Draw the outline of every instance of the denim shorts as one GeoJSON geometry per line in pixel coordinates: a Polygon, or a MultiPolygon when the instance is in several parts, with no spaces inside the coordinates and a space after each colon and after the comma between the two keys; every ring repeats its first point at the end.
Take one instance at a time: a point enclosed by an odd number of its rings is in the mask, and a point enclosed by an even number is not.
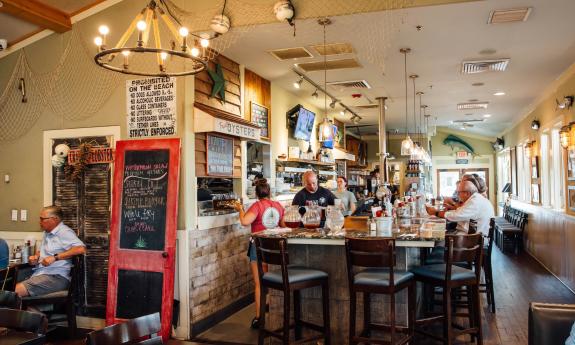
{"type": "Polygon", "coordinates": [[[26,280],[22,282],[22,283],[28,292],[30,296],[37,296],[44,295],[58,291],[67,290],[69,285],[70,281],[62,276],[58,275],[50,275],[43,274],[39,275],[33,276],[26,280]]]}
{"type": "Polygon", "coordinates": [[[252,262],[256,262],[257,260],[256,247],[254,242],[252,238],[250,238],[249,243],[247,255],[249,257],[249,261],[252,262]]]}

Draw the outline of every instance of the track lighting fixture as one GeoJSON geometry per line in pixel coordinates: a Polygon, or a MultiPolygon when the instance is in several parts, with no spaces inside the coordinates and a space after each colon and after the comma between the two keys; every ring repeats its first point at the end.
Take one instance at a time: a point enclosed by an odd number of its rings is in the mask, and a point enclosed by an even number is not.
{"type": "Polygon", "coordinates": [[[318,91],[317,89],[312,93],[312,97],[315,99],[318,99],[319,95],[318,96],[318,91]]]}
{"type": "Polygon", "coordinates": [[[299,80],[297,80],[297,81],[293,83],[294,88],[299,89],[301,88],[301,85],[303,81],[303,77],[300,76],[299,80]]]}
{"type": "Polygon", "coordinates": [[[333,108],[331,109],[335,108],[337,100],[336,99],[332,99],[332,102],[329,104],[330,108],[333,108]]]}

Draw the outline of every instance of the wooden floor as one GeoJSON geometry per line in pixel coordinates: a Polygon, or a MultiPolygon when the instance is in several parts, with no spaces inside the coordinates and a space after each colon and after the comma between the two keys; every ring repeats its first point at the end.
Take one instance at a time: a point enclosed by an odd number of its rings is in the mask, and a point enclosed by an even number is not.
{"type": "MultiPolygon", "coordinates": [[[[527,345],[528,310],[529,302],[534,301],[552,303],[575,303],[575,295],[526,253],[518,256],[510,255],[503,255],[497,248],[493,252],[494,279],[497,310],[495,314],[489,313],[485,298],[483,298],[483,323],[484,344],[489,345],[527,345]]],[[[248,327],[252,317],[251,310],[248,309],[229,318],[215,327],[222,331],[217,333],[219,338],[210,340],[210,334],[217,334],[208,330],[201,335],[201,339],[196,340],[202,343],[221,344],[254,344],[257,337],[257,333],[248,327]],[[236,341],[247,338],[251,339],[240,343],[236,341]]],[[[56,345],[76,345],[83,344],[83,340],[73,341],[55,341],[50,343],[56,345]]],[[[190,345],[198,343],[171,340],[168,344],[175,345],[190,345]]],[[[437,344],[427,339],[417,338],[414,344],[437,344]]],[[[469,338],[462,337],[456,344],[470,344],[469,338]]]]}

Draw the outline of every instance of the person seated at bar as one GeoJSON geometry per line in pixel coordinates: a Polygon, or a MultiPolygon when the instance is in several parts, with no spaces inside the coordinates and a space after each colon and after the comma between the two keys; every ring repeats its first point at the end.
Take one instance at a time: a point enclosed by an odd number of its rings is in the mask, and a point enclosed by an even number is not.
{"type": "MultiPolygon", "coordinates": [[[[267,229],[277,228],[278,226],[285,227],[283,219],[284,209],[281,204],[270,199],[271,189],[265,178],[259,178],[255,185],[255,192],[258,199],[245,213],[242,203],[238,201],[233,206],[239,213],[240,224],[244,226],[251,225],[251,234],[257,233],[267,229]]],[[[260,295],[261,291],[259,283],[256,248],[253,238],[250,237],[248,248],[248,254],[254,285],[256,314],[251,323],[251,327],[255,329],[259,328],[260,318],[265,316],[259,315],[260,309],[260,295]]],[[[263,263],[263,270],[267,273],[267,265],[263,263]]]]}
{"type": "Polygon", "coordinates": [[[78,255],[83,255],[86,251],[85,244],[79,239],[74,231],[63,223],[63,213],[60,207],[51,205],[43,208],[40,214],[40,226],[44,232],[40,250],[33,255],[29,257],[29,263],[36,266],[34,272],[30,278],[16,285],[15,291],[20,297],[31,296],[38,296],[48,294],[54,292],[68,289],[69,284],[71,279],[70,272],[72,265],[71,258],[78,255]]]}
{"type": "MultiPolygon", "coordinates": [[[[483,178],[481,178],[478,174],[472,173],[474,174],[467,174],[463,176],[461,181],[456,181],[456,186],[462,181],[469,181],[473,183],[478,190],[481,195],[487,199],[488,199],[487,188],[486,184],[483,178]]],[[[444,198],[444,207],[448,210],[455,210],[463,204],[459,199],[457,195],[457,189],[455,190],[453,198],[444,198]]]]}
{"type": "Polygon", "coordinates": [[[426,206],[427,214],[433,215],[447,219],[449,221],[457,222],[456,233],[467,233],[470,218],[478,221],[478,231],[488,236],[490,219],[494,216],[494,210],[492,204],[484,197],[479,193],[475,184],[468,180],[464,180],[457,186],[457,193],[459,198],[463,204],[455,210],[451,211],[439,211],[431,206],[426,206]]]}
{"type": "Polygon", "coordinates": [[[357,199],[353,193],[347,190],[347,179],[342,176],[337,176],[337,191],[333,193],[336,197],[342,201],[343,213],[344,216],[348,216],[355,212],[357,199]]]}
{"type": "Polygon", "coordinates": [[[9,263],[9,258],[10,254],[9,247],[6,241],[5,240],[0,238],[0,269],[2,269],[8,267],[9,263]]]}

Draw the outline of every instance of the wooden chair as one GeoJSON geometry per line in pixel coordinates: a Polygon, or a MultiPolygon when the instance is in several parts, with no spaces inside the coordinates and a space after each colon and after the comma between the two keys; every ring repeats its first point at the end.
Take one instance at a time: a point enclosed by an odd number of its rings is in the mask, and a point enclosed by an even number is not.
{"type": "Polygon", "coordinates": [[[14,292],[12,291],[0,291],[0,308],[19,309],[23,308],[22,307],[22,301],[20,296],[14,292]]]}
{"type": "Polygon", "coordinates": [[[162,340],[162,337],[158,336],[148,339],[139,342],[135,344],[138,345],[159,345],[164,344],[162,340]]]}
{"type": "Polygon", "coordinates": [[[486,293],[488,304],[490,307],[492,313],[495,313],[495,300],[494,295],[493,274],[491,258],[492,254],[495,234],[495,230],[496,222],[494,218],[491,218],[490,223],[489,233],[487,239],[487,245],[484,245],[483,252],[483,257],[482,266],[484,273],[485,284],[480,284],[481,289],[480,290],[481,293],[486,293]]]}
{"type": "Polygon", "coordinates": [[[480,306],[479,289],[483,249],[483,239],[481,233],[469,235],[446,235],[445,263],[421,266],[415,268],[411,270],[417,281],[421,281],[428,286],[438,286],[442,287],[443,310],[441,315],[416,320],[416,325],[423,325],[436,321],[443,321],[443,337],[416,328],[416,332],[421,333],[428,337],[441,341],[445,344],[451,345],[455,337],[460,334],[470,334],[472,339],[477,338],[477,343],[482,345],[481,310],[480,306]],[[468,292],[468,314],[452,314],[452,291],[465,286],[468,292]],[[469,320],[469,327],[455,332],[452,328],[454,316],[467,316],[469,320]],[[466,261],[473,269],[462,268],[456,264],[466,261]]]}
{"type": "Polygon", "coordinates": [[[382,238],[374,239],[359,239],[345,238],[350,301],[349,344],[368,343],[388,343],[381,339],[370,338],[371,330],[390,330],[390,344],[392,345],[408,343],[414,334],[416,300],[414,275],[409,272],[394,270],[395,262],[395,239],[382,238]],[[371,294],[384,294],[389,296],[390,313],[389,317],[390,323],[387,325],[371,323],[371,311],[370,298],[371,294]],[[397,327],[395,319],[395,294],[406,288],[408,289],[408,322],[407,327],[397,327]],[[358,292],[363,294],[364,316],[364,328],[360,336],[356,336],[356,308],[358,292]],[[396,339],[396,331],[407,333],[403,337],[396,339]],[[362,271],[355,273],[353,267],[364,267],[362,271]]]}
{"type": "Polygon", "coordinates": [[[0,290],[7,291],[13,291],[15,290],[16,280],[16,269],[17,268],[9,266],[5,268],[0,270],[0,290]]]}
{"type": "MultiPolygon", "coordinates": [[[[45,315],[41,313],[31,312],[20,310],[4,308],[0,308],[0,326],[11,329],[44,335],[46,333],[48,321],[45,315]]],[[[0,343],[2,343],[1,338],[0,343]]]]}
{"type": "Polygon", "coordinates": [[[328,274],[322,271],[299,266],[289,266],[289,258],[287,248],[287,240],[283,238],[266,238],[256,237],[256,243],[258,271],[261,290],[260,299],[260,322],[258,344],[263,345],[266,338],[271,336],[281,340],[282,344],[290,344],[290,329],[294,327],[295,339],[298,344],[324,339],[324,344],[330,345],[330,326],[329,295],[328,274]],[[322,288],[323,322],[323,327],[307,321],[301,320],[301,290],[318,286],[322,288]],[[265,328],[265,316],[266,296],[269,289],[275,289],[283,292],[283,326],[277,330],[270,330],[265,328]],[[313,335],[302,340],[302,326],[321,333],[318,335],[313,335]],[[262,263],[273,265],[279,265],[281,270],[264,272],[262,263]],[[290,326],[290,300],[293,291],[294,326],[290,326]]]}
{"type": "Polygon", "coordinates": [[[47,305],[45,304],[61,305],[65,306],[69,332],[72,337],[77,331],[76,316],[75,301],[77,293],[78,277],[82,271],[83,255],[72,258],[73,266],[70,271],[71,279],[68,289],[51,293],[49,294],[37,296],[28,296],[22,298],[22,308],[25,309],[30,306],[47,305]]]}
{"type": "Polygon", "coordinates": [[[125,322],[109,326],[99,330],[94,331],[88,334],[86,345],[119,345],[128,343],[131,344],[144,344],[148,345],[153,344],[163,344],[155,339],[159,337],[161,342],[161,338],[156,335],[161,330],[160,313],[155,313],[128,320],[125,322]],[[150,337],[152,338],[146,340],[147,342],[142,342],[141,338],[150,337]]]}

